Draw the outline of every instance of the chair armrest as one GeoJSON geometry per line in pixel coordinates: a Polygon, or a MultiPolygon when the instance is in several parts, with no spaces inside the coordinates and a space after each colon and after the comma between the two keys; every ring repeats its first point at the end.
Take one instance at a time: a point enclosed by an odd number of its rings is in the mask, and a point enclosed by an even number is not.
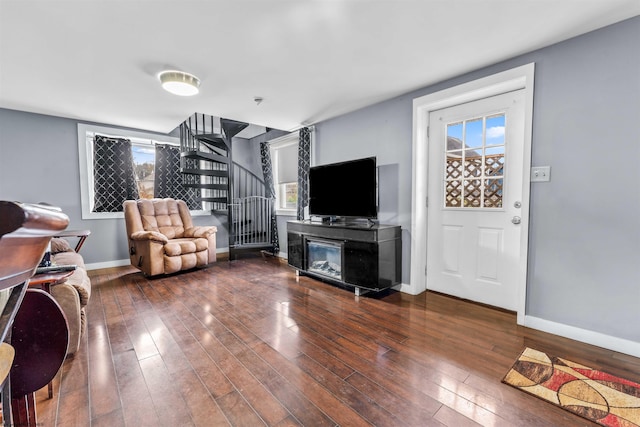
{"type": "Polygon", "coordinates": [[[162,244],[166,244],[169,239],[161,233],[153,231],[139,231],[131,234],[130,239],[134,241],[154,241],[162,244]]]}
{"type": "Polygon", "coordinates": [[[79,239],[75,247],[75,252],[79,252],[87,237],[91,234],[91,230],[65,230],[57,234],[53,237],[76,237],[79,239]]]}
{"type": "Polygon", "coordinates": [[[194,238],[193,237],[200,238],[198,237],[207,238],[209,235],[217,233],[217,227],[213,226],[196,226],[189,228],[185,229],[184,233],[184,237],[194,238]]]}

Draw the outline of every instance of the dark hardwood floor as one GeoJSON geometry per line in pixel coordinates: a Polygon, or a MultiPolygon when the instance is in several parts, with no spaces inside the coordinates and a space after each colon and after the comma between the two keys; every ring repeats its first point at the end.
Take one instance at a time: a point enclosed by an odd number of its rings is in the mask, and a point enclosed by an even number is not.
{"type": "Polygon", "coordinates": [[[80,352],[65,362],[54,383],[54,399],[46,399],[46,388],[37,393],[38,423],[42,426],[259,426],[336,426],[463,426],[472,425],[575,426],[592,425],[587,421],[500,382],[525,345],[640,382],[640,359],[517,326],[513,314],[432,293],[412,296],[396,292],[356,297],[353,292],[305,277],[297,277],[291,268],[275,258],[247,257],[231,262],[221,261],[208,268],[159,279],[148,279],[131,267],[91,271],[92,295],[88,309],[88,326],[80,352]]]}

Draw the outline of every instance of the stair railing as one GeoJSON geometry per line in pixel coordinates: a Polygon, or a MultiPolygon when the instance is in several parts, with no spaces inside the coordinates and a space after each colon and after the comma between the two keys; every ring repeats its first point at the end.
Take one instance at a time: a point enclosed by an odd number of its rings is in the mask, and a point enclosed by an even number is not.
{"type": "Polygon", "coordinates": [[[234,220],[230,227],[230,248],[237,249],[255,247],[266,247],[271,245],[272,232],[271,225],[271,217],[274,200],[263,196],[249,196],[244,198],[234,199],[230,207],[231,216],[234,220]]]}
{"type": "Polygon", "coordinates": [[[256,175],[252,172],[244,167],[236,163],[232,163],[233,171],[232,173],[233,179],[231,187],[232,189],[232,199],[236,199],[251,196],[265,196],[266,190],[264,180],[256,175]]]}

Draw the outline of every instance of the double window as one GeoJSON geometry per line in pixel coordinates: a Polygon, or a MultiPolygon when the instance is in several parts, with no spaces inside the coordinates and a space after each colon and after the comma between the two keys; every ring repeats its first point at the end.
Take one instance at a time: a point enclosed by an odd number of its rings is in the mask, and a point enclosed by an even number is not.
{"type": "Polygon", "coordinates": [[[200,211],[202,204],[196,201],[198,190],[183,187],[179,173],[179,139],[172,137],[120,129],[78,124],[78,135],[82,209],[82,219],[111,218],[122,218],[122,204],[124,200],[131,199],[161,197],[171,197],[184,200],[193,211],[200,211]]]}

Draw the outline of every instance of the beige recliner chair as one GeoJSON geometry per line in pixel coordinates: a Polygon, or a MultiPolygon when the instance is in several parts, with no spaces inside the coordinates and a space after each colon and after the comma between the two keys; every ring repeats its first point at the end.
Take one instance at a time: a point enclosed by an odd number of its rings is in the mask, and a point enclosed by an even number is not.
{"type": "Polygon", "coordinates": [[[146,276],[154,276],[162,274],[168,274],[203,266],[216,261],[216,236],[217,228],[213,226],[194,226],[188,207],[184,201],[170,198],[160,199],[151,199],[129,200],[124,202],[124,211],[131,264],[142,271],[146,276]]]}

